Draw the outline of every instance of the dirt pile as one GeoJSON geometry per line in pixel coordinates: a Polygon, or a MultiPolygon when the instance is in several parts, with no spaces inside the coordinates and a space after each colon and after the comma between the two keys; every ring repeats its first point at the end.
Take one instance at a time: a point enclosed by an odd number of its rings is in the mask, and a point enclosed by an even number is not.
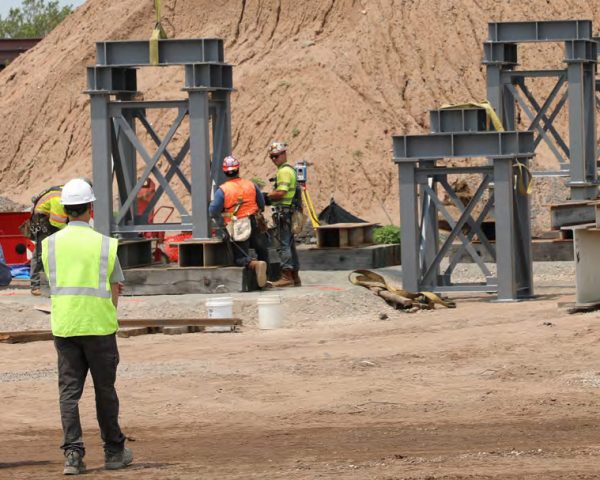
{"type": "MultiPolygon", "coordinates": [[[[398,191],[396,170],[391,160],[391,134],[428,132],[427,110],[443,104],[483,99],[485,95],[484,69],[480,64],[488,21],[576,18],[593,18],[600,25],[600,4],[582,0],[533,0],[528,2],[484,0],[441,1],[437,0],[269,0],[214,2],[207,0],[163,0],[164,23],[170,37],[180,38],[220,36],[226,40],[226,60],[235,65],[233,108],[233,143],[235,153],[244,160],[245,174],[267,178],[273,171],[264,149],[271,139],[288,139],[292,161],[303,158],[312,163],[310,189],[318,209],[327,205],[331,196],[354,213],[370,220],[398,223],[398,191]]],[[[94,62],[94,41],[112,39],[148,39],[153,23],[153,2],[89,0],[46,39],[0,74],[0,107],[4,117],[0,125],[0,192],[22,201],[44,185],[91,171],[90,152],[89,102],[85,93],[85,66],[94,62]]],[[[141,76],[140,86],[148,98],[181,97],[181,71],[152,69],[141,76]]],[[[559,65],[562,54],[558,46],[533,45],[525,53],[531,67],[559,65]]],[[[561,194],[559,187],[545,187],[535,200],[538,206],[561,194]]],[[[537,162],[552,162],[543,152],[537,162]]]]}

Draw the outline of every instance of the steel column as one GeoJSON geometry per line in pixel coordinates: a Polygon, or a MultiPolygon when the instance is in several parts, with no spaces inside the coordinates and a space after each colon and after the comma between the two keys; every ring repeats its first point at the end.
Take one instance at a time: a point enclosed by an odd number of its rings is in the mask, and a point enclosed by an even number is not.
{"type": "Polygon", "coordinates": [[[211,166],[211,170],[212,178],[216,186],[224,182],[225,178],[221,167],[223,158],[231,153],[232,149],[231,140],[231,102],[230,97],[231,95],[229,91],[217,91],[212,94],[212,99],[215,106],[215,114],[213,117],[213,160],[211,166]]]}
{"type": "Polygon", "coordinates": [[[595,104],[595,63],[578,61],[569,63],[568,67],[569,97],[569,125],[570,147],[570,169],[571,179],[569,183],[572,200],[593,199],[597,197],[596,133],[595,124],[596,113],[595,104]]]}
{"type": "Polygon", "coordinates": [[[96,192],[96,200],[94,204],[94,229],[105,235],[110,235],[113,222],[112,199],[113,192],[112,187],[112,158],[111,154],[112,134],[112,126],[108,111],[109,96],[105,94],[91,94],[91,118],[92,140],[93,178],[94,188],[96,192]]]}
{"type": "Polygon", "coordinates": [[[189,90],[189,118],[192,192],[192,222],[194,226],[192,233],[193,239],[210,239],[208,209],[212,179],[211,181],[209,121],[209,104],[208,91],[189,90]]]}
{"type": "Polygon", "coordinates": [[[400,198],[401,236],[401,256],[402,268],[403,288],[408,291],[415,292],[419,291],[420,266],[419,257],[419,232],[417,186],[415,172],[416,162],[404,162],[398,164],[399,174],[400,198]]]}
{"type": "Polygon", "coordinates": [[[494,212],[496,224],[496,248],[498,259],[497,266],[498,288],[498,300],[512,301],[517,299],[517,273],[515,255],[518,245],[515,239],[515,215],[513,201],[514,184],[513,159],[507,158],[493,159],[494,169],[495,195],[495,207],[494,212]]]}

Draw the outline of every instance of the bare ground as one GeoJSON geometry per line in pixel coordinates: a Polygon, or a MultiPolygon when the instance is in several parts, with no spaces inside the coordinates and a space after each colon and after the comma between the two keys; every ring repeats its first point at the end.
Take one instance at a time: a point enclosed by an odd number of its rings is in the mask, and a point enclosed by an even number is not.
{"type": "MultiPolygon", "coordinates": [[[[568,266],[546,266],[536,272],[538,299],[509,305],[491,302],[489,297],[458,297],[458,308],[410,315],[396,312],[365,291],[344,283],[341,274],[308,279],[309,285],[283,294],[288,328],[268,332],[257,329],[254,297],[236,296],[237,310],[247,320],[240,334],[153,335],[120,340],[121,360],[118,386],[122,407],[122,425],[136,454],[135,464],[124,472],[103,472],[100,441],[94,415],[92,388],[87,388],[81,407],[88,450],[89,477],[156,479],[339,479],[599,479],[600,435],[597,425],[600,372],[598,365],[598,313],[569,316],[556,303],[573,298],[572,273],[568,266]]],[[[0,479],[61,478],[60,433],[54,351],[50,342],[21,345],[0,345],[0,422],[4,434],[0,438],[0,479]]],[[[143,317],[151,313],[165,315],[202,314],[204,296],[123,299],[123,315],[143,317]]],[[[0,291],[0,314],[26,324],[34,299],[19,291],[0,291]]]]}

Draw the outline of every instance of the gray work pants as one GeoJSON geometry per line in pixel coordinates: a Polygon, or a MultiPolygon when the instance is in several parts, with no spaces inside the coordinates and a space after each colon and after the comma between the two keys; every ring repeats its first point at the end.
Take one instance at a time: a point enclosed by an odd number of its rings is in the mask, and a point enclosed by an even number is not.
{"type": "Polygon", "coordinates": [[[94,385],[97,417],[105,452],[111,454],[121,452],[124,447],[125,437],[118,424],[119,402],[115,387],[116,373],[119,357],[115,334],[102,336],[55,337],[54,341],[58,356],[58,373],[61,417],[64,437],[61,447],[64,451],[77,450],[83,455],[85,453],[78,404],[82,394],[88,370],[90,371],[94,385]]]}
{"type": "Polygon", "coordinates": [[[300,267],[294,236],[291,229],[292,225],[292,213],[290,209],[282,209],[276,213],[275,220],[277,228],[276,233],[278,237],[279,243],[277,250],[280,258],[281,268],[283,270],[288,270],[299,271],[300,267]]]}

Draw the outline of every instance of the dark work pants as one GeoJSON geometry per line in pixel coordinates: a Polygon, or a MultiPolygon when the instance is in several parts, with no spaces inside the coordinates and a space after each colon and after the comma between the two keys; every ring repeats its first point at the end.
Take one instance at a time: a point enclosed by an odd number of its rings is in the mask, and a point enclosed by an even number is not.
{"type": "Polygon", "coordinates": [[[251,248],[255,250],[258,260],[265,261],[268,266],[269,262],[267,240],[266,235],[258,230],[257,223],[253,215],[251,218],[251,234],[247,241],[239,242],[233,242],[232,249],[233,250],[234,262],[237,266],[246,267],[252,259],[249,255],[249,249],[251,248]]]}
{"type": "Polygon", "coordinates": [[[37,233],[34,238],[35,240],[35,250],[34,250],[30,265],[30,285],[31,289],[40,288],[40,275],[43,270],[42,255],[42,241],[46,238],[59,230],[58,228],[51,226],[48,221],[47,231],[37,233]]]}
{"type": "Polygon", "coordinates": [[[88,370],[90,371],[94,385],[97,418],[105,451],[109,453],[118,453],[123,450],[125,439],[118,422],[119,402],[115,388],[116,373],[119,357],[115,334],[103,336],[55,337],[55,345],[58,355],[58,369],[61,419],[64,435],[64,440],[61,448],[66,451],[75,449],[85,454],[78,404],[82,394],[88,370]]]}

